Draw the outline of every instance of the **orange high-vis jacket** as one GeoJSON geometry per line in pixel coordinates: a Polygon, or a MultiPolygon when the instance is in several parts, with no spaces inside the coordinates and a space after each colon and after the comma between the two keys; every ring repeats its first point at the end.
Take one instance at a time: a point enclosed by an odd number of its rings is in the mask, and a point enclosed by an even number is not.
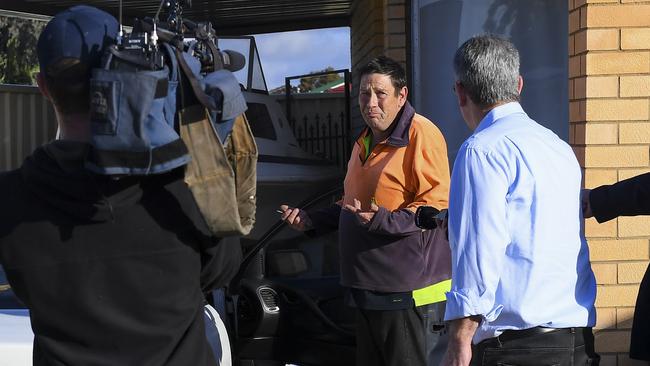
{"type": "Polygon", "coordinates": [[[368,133],[368,129],[363,131],[352,151],[344,184],[343,204],[352,204],[355,198],[361,201],[363,210],[369,210],[372,200],[380,207],[369,224],[361,225],[354,214],[346,210],[340,210],[338,226],[339,230],[341,267],[341,281],[344,286],[367,290],[385,292],[400,292],[416,290],[449,279],[451,275],[451,255],[448,243],[435,235],[445,235],[436,230],[422,230],[416,226],[414,213],[418,206],[426,205],[441,209],[447,208],[450,178],[446,144],[442,133],[431,121],[417,114],[407,101],[398,117],[390,136],[372,149],[367,159],[363,139],[368,133]]]}
{"type": "Polygon", "coordinates": [[[342,203],[353,205],[353,198],[361,200],[363,210],[368,210],[373,199],[377,205],[392,211],[405,208],[415,211],[418,206],[425,205],[443,209],[448,207],[449,177],[449,168],[446,143],[441,132],[431,121],[415,113],[410,123],[398,124],[389,138],[375,146],[366,160],[366,151],[362,139],[370,133],[367,127],[359,136],[352,151],[345,180],[345,194],[342,203]]]}

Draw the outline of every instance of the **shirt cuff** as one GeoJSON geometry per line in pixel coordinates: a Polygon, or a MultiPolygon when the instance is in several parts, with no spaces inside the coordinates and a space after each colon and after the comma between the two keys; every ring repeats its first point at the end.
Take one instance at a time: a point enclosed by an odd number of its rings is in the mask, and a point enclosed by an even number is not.
{"type": "Polygon", "coordinates": [[[383,207],[379,207],[378,211],[375,214],[367,227],[369,232],[376,234],[383,235],[401,237],[405,237],[423,231],[415,225],[415,215],[413,211],[407,208],[400,209],[395,211],[391,211],[383,207]]]}
{"type": "Polygon", "coordinates": [[[446,321],[478,315],[482,316],[485,322],[490,322],[496,320],[504,306],[489,303],[486,298],[482,298],[472,289],[453,289],[446,294],[447,300],[445,314],[445,321],[446,321]]]}
{"type": "Polygon", "coordinates": [[[370,222],[368,227],[368,231],[373,232],[379,231],[382,226],[382,225],[386,220],[386,218],[390,212],[385,208],[380,206],[373,216],[373,217],[370,222]]]}

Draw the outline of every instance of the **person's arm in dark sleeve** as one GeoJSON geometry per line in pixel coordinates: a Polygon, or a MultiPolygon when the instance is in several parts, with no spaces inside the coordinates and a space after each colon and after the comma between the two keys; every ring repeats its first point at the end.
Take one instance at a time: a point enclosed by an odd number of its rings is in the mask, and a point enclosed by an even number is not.
{"type": "Polygon", "coordinates": [[[201,289],[205,292],[226,286],[230,282],[237,272],[242,260],[242,252],[239,237],[213,238],[205,240],[201,252],[201,289]]]}
{"type": "Polygon", "coordinates": [[[368,227],[368,231],[371,232],[383,235],[394,236],[408,236],[414,233],[422,231],[423,230],[416,226],[415,213],[408,209],[404,209],[393,211],[392,212],[383,207],[379,207],[368,227]]]}
{"type": "Polygon", "coordinates": [[[171,173],[157,177],[154,185],[147,189],[154,190],[159,189],[160,180],[166,180],[165,185],[166,194],[157,193],[149,203],[151,213],[168,213],[159,220],[173,221],[169,225],[173,227],[177,234],[178,239],[196,250],[200,256],[200,288],[205,292],[218,288],[226,286],[238,271],[242,258],[242,253],[239,237],[220,238],[213,235],[201,213],[192,194],[183,179],[185,172],[180,167],[171,173]]]}
{"type": "Polygon", "coordinates": [[[645,214],[650,214],[650,172],[642,175],[636,176],[611,185],[604,185],[590,191],[589,200],[592,212],[597,221],[601,223],[610,220],[619,216],[631,216],[645,214]]]}

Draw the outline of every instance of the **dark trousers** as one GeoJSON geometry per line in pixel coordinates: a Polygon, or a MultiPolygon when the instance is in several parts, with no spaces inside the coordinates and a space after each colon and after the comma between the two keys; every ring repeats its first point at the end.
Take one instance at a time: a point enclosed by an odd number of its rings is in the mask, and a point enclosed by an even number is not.
{"type": "Polygon", "coordinates": [[[356,366],[438,366],[446,350],[448,337],[446,325],[443,321],[445,302],[400,310],[370,310],[357,308],[357,357],[356,366]]]}
{"type": "Polygon", "coordinates": [[[518,331],[507,331],[498,337],[485,340],[473,347],[472,366],[557,366],[569,366],[598,365],[600,358],[594,351],[594,338],[591,328],[567,328],[555,329],[551,331],[547,328],[535,328],[518,331]]]}

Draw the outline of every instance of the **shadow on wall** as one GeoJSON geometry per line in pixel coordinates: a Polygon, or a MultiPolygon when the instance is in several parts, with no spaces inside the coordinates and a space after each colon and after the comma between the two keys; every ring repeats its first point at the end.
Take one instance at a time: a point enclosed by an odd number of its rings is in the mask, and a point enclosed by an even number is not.
{"type": "Polygon", "coordinates": [[[470,0],[419,1],[417,29],[419,43],[415,47],[414,69],[416,73],[415,88],[416,110],[436,123],[447,139],[450,160],[452,164],[460,144],[470,135],[460,115],[455,97],[451,89],[454,81],[453,58],[456,49],[467,39],[477,34],[486,33],[500,34],[511,39],[518,48],[521,56],[521,72],[525,80],[521,103],[531,117],[554,132],[562,139],[568,140],[569,123],[568,118],[568,14],[566,0],[485,0],[481,2],[470,0]]]}
{"type": "Polygon", "coordinates": [[[495,0],[490,5],[487,11],[487,17],[483,25],[483,29],[487,32],[498,34],[510,34],[514,32],[519,33],[527,32],[533,28],[538,27],[538,23],[535,20],[535,14],[544,8],[547,0],[530,0],[526,1],[514,0],[495,0]]]}
{"type": "Polygon", "coordinates": [[[568,72],[568,14],[566,0],[494,0],[487,10],[487,16],[483,25],[484,32],[509,36],[521,53],[521,73],[524,79],[524,88],[522,94],[522,105],[529,115],[541,124],[552,130],[563,140],[568,141],[569,128],[568,113],[568,92],[567,88],[568,72]]]}
{"type": "Polygon", "coordinates": [[[425,4],[420,8],[419,21],[419,44],[420,53],[417,60],[419,64],[418,77],[415,93],[415,105],[416,111],[433,121],[444,135],[447,143],[450,166],[452,166],[461,143],[470,135],[470,131],[463,121],[457,106],[457,101],[452,89],[455,79],[452,62],[455,51],[461,42],[461,21],[465,3],[460,0],[445,0],[425,4]]]}
{"type": "Polygon", "coordinates": [[[628,357],[630,338],[630,332],[632,324],[633,308],[599,308],[597,312],[598,326],[603,328],[594,329],[595,337],[595,346],[596,350],[601,356],[600,366],[647,366],[650,364],[646,361],[633,360],[628,357]]]}

